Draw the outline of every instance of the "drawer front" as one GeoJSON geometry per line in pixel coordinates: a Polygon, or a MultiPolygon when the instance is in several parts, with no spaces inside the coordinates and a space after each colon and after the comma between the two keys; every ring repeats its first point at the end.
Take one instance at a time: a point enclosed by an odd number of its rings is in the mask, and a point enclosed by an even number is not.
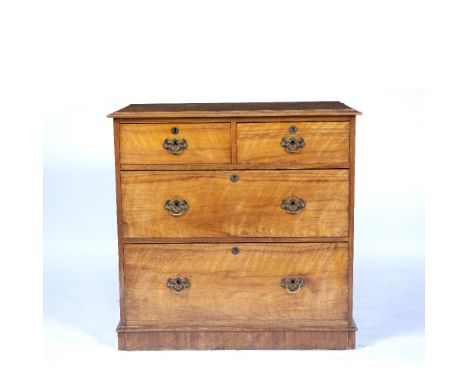
{"type": "Polygon", "coordinates": [[[123,238],[185,238],[196,237],[200,238],[217,237],[320,237],[345,238],[348,234],[348,210],[349,176],[348,170],[306,170],[302,171],[184,171],[177,172],[157,171],[121,172],[123,238]]]}
{"type": "Polygon", "coordinates": [[[193,124],[189,123],[181,124],[164,124],[120,124],[120,164],[186,164],[209,163],[231,163],[231,150],[230,123],[207,123],[193,124]]]}
{"type": "Polygon", "coordinates": [[[282,122],[280,123],[238,123],[237,128],[237,157],[239,163],[266,163],[305,164],[327,167],[349,167],[349,122],[282,122]]]}
{"type": "Polygon", "coordinates": [[[230,325],[234,323],[249,325],[276,326],[313,325],[347,325],[348,299],[347,275],[348,263],[348,243],[266,244],[262,243],[242,244],[136,244],[125,245],[124,254],[126,317],[128,325],[156,324],[160,326],[193,325],[230,325]],[[232,255],[233,245],[239,248],[238,254],[232,255]]]}

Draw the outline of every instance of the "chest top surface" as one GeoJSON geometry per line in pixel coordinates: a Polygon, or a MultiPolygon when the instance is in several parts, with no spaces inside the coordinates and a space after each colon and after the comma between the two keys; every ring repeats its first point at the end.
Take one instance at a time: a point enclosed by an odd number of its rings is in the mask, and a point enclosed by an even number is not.
{"type": "Polygon", "coordinates": [[[157,118],[172,117],[176,116],[181,117],[197,117],[201,116],[210,117],[233,117],[256,116],[293,116],[297,115],[306,116],[347,116],[360,115],[360,112],[338,101],[324,101],[320,102],[269,102],[247,103],[184,103],[176,104],[172,103],[162,104],[131,104],[115,112],[108,115],[108,117],[115,118],[157,118]]]}

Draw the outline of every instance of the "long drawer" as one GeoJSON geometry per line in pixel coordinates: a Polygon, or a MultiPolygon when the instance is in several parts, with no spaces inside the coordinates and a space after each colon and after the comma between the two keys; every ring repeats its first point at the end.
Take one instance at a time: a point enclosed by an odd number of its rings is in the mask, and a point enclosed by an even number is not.
{"type": "Polygon", "coordinates": [[[122,200],[122,222],[124,238],[215,238],[244,237],[335,238],[342,239],[348,237],[349,170],[306,170],[302,171],[184,171],[177,172],[155,171],[121,172],[122,200]]]}
{"type": "Polygon", "coordinates": [[[221,326],[238,324],[243,326],[286,327],[301,325],[328,326],[347,326],[348,302],[348,243],[317,243],[287,244],[243,243],[239,244],[130,244],[124,246],[125,297],[127,325],[188,326],[221,326]]]}

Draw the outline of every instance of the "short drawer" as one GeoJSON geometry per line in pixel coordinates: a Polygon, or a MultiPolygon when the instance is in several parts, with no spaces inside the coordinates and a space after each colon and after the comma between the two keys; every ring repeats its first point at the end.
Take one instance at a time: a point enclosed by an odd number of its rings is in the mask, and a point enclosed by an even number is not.
{"type": "Polygon", "coordinates": [[[146,244],[124,245],[125,292],[125,306],[127,325],[185,326],[240,325],[270,327],[288,327],[298,325],[347,325],[348,309],[348,243],[267,244],[261,243],[242,244],[146,244]],[[234,245],[239,249],[233,251],[234,245]]]}
{"type": "Polygon", "coordinates": [[[250,164],[258,163],[309,164],[318,167],[349,167],[349,122],[273,122],[271,123],[238,123],[237,128],[237,159],[239,163],[250,164]]]}
{"type": "Polygon", "coordinates": [[[247,171],[147,171],[129,172],[124,170],[121,174],[123,238],[174,238],[247,237],[313,237],[348,238],[349,170],[247,171]]]}
{"type": "Polygon", "coordinates": [[[165,164],[230,163],[231,159],[230,123],[176,123],[172,124],[159,123],[155,124],[120,124],[120,164],[165,164]]]}

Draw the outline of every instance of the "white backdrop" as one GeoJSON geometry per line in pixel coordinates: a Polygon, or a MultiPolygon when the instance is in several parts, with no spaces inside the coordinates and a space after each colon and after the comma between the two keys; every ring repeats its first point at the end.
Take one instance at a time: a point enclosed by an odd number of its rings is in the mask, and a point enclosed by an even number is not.
{"type": "Polygon", "coordinates": [[[387,380],[419,378],[424,364],[424,176],[431,185],[430,194],[442,195],[443,203],[432,203],[435,218],[425,239],[436,243],[432,258],[432,311],[441,315],[431,329],[444,328],[428,366],[440,366],[441,374],[454,373],[452,347],[463,346],[464,313],[453,292],[463,291],[465,247],[457,243],[466,236],[466,205],[456,201],[465,197],[464,175],[456,166],[465,163],[466,141],[456,129],[467,129],[462,113],[466,108],[465,14],[462,1],[447,0],[440,7],[437,1],[400,0],[386,1],[208,1],[48,1],[38,2],[18,1],[0,8],[0,35],[2,39],[1,81],[2,135],[0,151],[3,165],[1,205],[4,260],[13,263],[0,267],[3,304],[14,314],[3,315],[5,349],[19,357],[17,362],[6,362],[16,374],[35,377],[36,368],[24,366],[27,352],[34,366],[38,358],[32,344],[35,331],[43,332],[44,372],[50,380],[147,379],[228,380],[334,379],[339,377],[387,380]],[[105,115],[129,103],[188,102],[300,101],[339,100],[365,113],[357,120],[355,256],[355,319],[359,329],[356,351],[161,352],[137,353],[117,352],[115,330],[118,319],[117,250],[115,210],[112,123],[105,115]],[[431,150],[425,149],[430,123],[436,132],[431,150]],[[41,262],[41,193],[43,189],[43,268],[41,262]],[[437,361],[445,357],[450,365],[432,361],[438,348],[437,361]],[[28,337],[18,340],[16,327],[28,337]],[[37,328],[43,315],[44,326],[37,328]],[[43,187],[41,181],[43,156],[43,187]]]}

